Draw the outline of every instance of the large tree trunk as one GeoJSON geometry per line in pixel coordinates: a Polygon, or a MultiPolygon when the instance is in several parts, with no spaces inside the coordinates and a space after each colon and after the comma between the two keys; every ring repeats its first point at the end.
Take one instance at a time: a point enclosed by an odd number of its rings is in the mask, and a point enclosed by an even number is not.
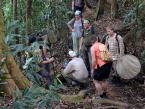
{"type": "Polygon", "coordinates": [[[98,18],[98,16],[104,14],[106,11],[106,13],[110,12],[110,7],[109,3],[105,0],[98,0],[97,12],[96,21],[98,18]]]}
{"type": "Polygon", "coordinates": [[[27,0],[27,7],[26,20],[26,35],[32,34],[31,33],[31,14],[32,4],[32,0],[27,0]]]}
{"type": "Polygon", "coordinates": [[[32,86],[32,83],[23,75],[18,67],[15,62],[13,57],[11,56],[13,55],[8,54],[7,56],[8,48],[4,43],[3,40],[5,38],[4,35],[4,24],[2,10],[2,1],[0,1],[0,38],[1,36],[0,45],[0,60],[5,57],[6,57],[6,64],[3,66],[7,74],[6,75],[7,79],[4,81],[8,82],[8,85],[4,85],[4,89],[7,95],[12,96],[14,92],[15,93],[18,89],[19,87],[19,89],[23,89],[27,86],[32,86]]]}
{"type": "Polygon", "coordinates": [[[8,84],[3,85],[4,91],[7,96],[11,96],[14,97],[14,93],[20,89],[17,87],[17,86],[9,73],[9,72],[6,65],[4,65],[4,69],[7,74],[3,74],[4,77],[5,75],[6,79],[4,81],[8,83],[8,84]]]}
{"type": "Polygon", "coordinates": [[[111,18],[113,18],[117,16],[118,11],[118,7],[117,0],[111,0],[111,18]]]}

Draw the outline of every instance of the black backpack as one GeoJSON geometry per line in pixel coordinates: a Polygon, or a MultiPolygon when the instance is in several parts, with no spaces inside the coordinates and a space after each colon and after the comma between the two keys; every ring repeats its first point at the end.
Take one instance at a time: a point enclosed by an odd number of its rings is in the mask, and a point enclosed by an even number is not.
{"type": "MultiPolygon", "coordinates": [[[[107,40],[108,42],[109,36],[108,38],[108,34],[107,34],[103,36],[101,43],[105,44],[106,42],[107,40]]],[[[118,53],[120,53],[120,50],[118,38],[119,33],[116,32],[116,36],[115,37],[118,44],[118,53]]],[[[124,45],[124,54],[127,54],[127,50],[125,42],[124,45]]],[[[109,50],[109,46],[108,44],[108,48],[109,50]]]]}
{"type": "MultiPolygon", "coordinates": [[[[84,0],[80,0],[79,7],[82,8],[85,6],[84,0]]],[[[74,5],[76,1],[77,0],[74,0],[74,5]]]]}

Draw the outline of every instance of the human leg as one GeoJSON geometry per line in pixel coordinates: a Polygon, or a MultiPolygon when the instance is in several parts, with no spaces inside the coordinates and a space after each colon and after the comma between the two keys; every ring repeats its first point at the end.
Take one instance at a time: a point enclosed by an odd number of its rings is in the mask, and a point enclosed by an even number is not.
{"type": "Polygon", "coordinates": [[[73,37],[73,51],[77,54],[78,54],[77,45],[77,41],[78,43],[77,38],[78,37],[73,37]]]}
{"type": "Polygon", "coordinates": [[[88,71],[89,73],[91,69],[90,68],[89,59],[87,47],[83,46],[82,55],[83,53],[83,59],[85,64],[88,71]]]}
{"type": "Polygon", "coordinates": [[[93,80],[93,82],[97,91],[97,92],[99,96],[102,95],[102,90],[103,92],[101,84],[98,80],[93,80]]]}

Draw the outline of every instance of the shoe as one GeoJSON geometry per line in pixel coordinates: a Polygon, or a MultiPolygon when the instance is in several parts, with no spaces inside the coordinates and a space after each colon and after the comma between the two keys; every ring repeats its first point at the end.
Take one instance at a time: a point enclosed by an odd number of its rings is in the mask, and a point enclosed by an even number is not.
{"type": "Polygon", "coordinates": [[[100,95],[93,97],[93,99],[99,99],[103,98],[103,95],[100,95]]]}
{"type": "Polygon", "coordinates": [[[103,92],[102,94],[103,98],[108,98],[108,97],[106,92],[103,92]]]}
{"type": "Polygon", "coordinates": [[[73,81],[71,82],[73,83],[71,83],[73,87],[77,86],[77,83],[73,81]]]}
{"type": "Polygon", "coordinates": [[[100,96],[97,96],[93,97],[93,99],[101,99],[101,97],[100,96]]]}

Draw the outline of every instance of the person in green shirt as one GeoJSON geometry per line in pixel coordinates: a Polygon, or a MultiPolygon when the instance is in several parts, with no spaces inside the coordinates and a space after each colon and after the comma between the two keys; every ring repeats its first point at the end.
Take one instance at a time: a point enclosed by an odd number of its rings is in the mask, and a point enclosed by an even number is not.
{"type": "Polygon", "coordinates": [[[79,50],[81,53],[82,51],[83,58],[86,66],[89,73],[89,78],[91,75],[90,76],[91,64],[91,57],[90,48],[92,45],[90,39],[90,37],[94,37],[98,38],[97,35],[98,37],[98,33],[96,29],[92,26],[91,26],[89,21],[88,20],[84,20],[84,33],[83,37],[81,37],[80,45],[79,50]]]}

